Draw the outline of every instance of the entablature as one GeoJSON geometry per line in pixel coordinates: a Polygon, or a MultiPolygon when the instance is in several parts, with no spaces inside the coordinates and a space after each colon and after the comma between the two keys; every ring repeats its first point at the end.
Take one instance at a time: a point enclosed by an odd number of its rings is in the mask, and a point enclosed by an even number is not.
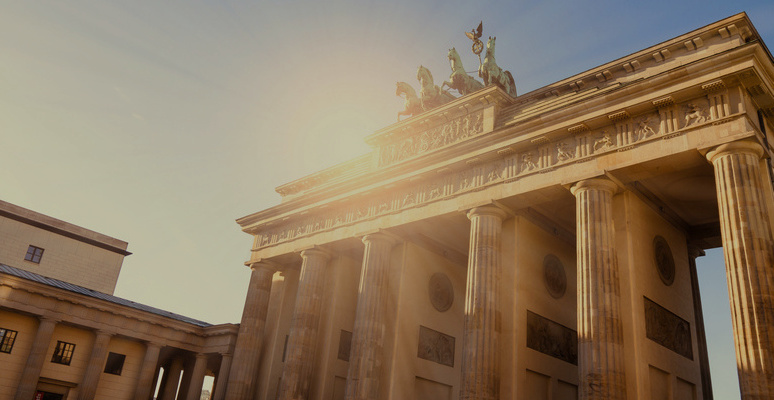
{"type": "MultiPolygon", "coordinates": [[[[607,86],[590,88],[550,98],[536,96],[557,85],[513,99],[494,86],[458,99],[434,112],[425,113],[390,126],[368,138],[375,151],[356,160],[357,172],[315,187],[280,205],[238,220],[244,231],[255,236],[254,252],[324,232],[332,231],[429,203],[439,202],[493,185],[515,181],[532,174],[544,174],[571,164],[583,164],[596,158],[627,151],[650,142],[675,138],[698,128],[737,121],[734,129],[747,132],[752,119],[745,98],[759,96],[754,104],[771,104],[772,59],[761,41],[753,41],[752,29],[745,14],[740,14],[632,55],[636,59],[658,48],[667,48],[675,61],[669,68],[648,69],[645,61],[640,62],[644,74],[626,83],[614,83],[616,75],[610,72],[607,86]],[[474,129],[456,140],[433,145],[435,139],[451,132],[446,126],[462,126],[466,117],[474,129]],[[700,38],[705,50],[701,55],[685,44],[688,38],[700,38]],[[721,46],[723,39],[732,45],[721,46]],[[672,47],[682,45],[685,50],[672,47]]],[[[580,75],[607,71],[621,59],[580,75]]]]}

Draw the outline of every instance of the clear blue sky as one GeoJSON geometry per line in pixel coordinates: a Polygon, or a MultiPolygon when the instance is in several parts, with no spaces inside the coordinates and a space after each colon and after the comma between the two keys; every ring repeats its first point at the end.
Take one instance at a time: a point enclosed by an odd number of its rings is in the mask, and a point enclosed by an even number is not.
{"type": "MultiPolygon", "coordinates": [[[[242,264],[249,257],[250,237],[242,233],[233,220],[279,203],[273,187],[368,151],[361,138],[394,121],[403,101],[393,94],[396,80],[414,83],[417,65],[427,66],[438,80],[448,76],[447,48],[459,49],[467,70],[477,66],[463,32],[484,21],[485,35],[498,36],[498,64],[512,71],[521,94],[745,10],[766,42],[774,46],[774,3],[742,1],[594,1],[389,1],[269,1],[247,2],[223,1],[0,1],[0,144],[3,166],[0,170],[1,199],[128,241],[133,254],[125,260],[116,295],[215,323],[239,321],[250,271],[242,264]]],[[[713,251],[702,264],[702,286],[710,336],[716,399],[738,398],[721,256],[713,251]]]]}

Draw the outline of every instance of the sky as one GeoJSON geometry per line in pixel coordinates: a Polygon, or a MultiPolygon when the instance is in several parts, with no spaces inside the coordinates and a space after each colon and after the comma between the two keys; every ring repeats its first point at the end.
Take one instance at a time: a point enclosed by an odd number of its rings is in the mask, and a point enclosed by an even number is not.
{"type": "MultiPolygon", "coordinates": [[[[404,101],[394,95],[396,80],[415,84],[417,66],[428,66],[437,83],[449,77],[448,48],[457,47],[467,71],[478,66],[464,33],[484,21],[484,36],[498,36],[497,64],[513,73],[519,93],[525,93],[746,10],[765,42],[774,44],[774,2],[760,1],[475,1],[150,1],[0,1],[0,199],[130,242],[131,255],[125,259],[115,295],[213,323],[239,323],[249,277],[248,260],[252,237],[240,231],[235,219],[279,204],[277,186],[370,151],[362,138],[395,121],[404,101]]],[[[739,399],[721,251],[713,250],[699,260],[716,398],[739,399]]]]}

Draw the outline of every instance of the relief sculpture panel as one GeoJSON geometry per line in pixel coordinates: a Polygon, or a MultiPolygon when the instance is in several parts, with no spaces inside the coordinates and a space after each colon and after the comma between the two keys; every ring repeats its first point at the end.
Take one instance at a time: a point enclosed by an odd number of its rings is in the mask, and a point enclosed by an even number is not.
{"type": "Polygon", "coordinates": [[[417,357],[451,367],[454,367],[455,340],[453,336],[447,335],[443,333],[420,325],[417,357]]]}
{"type": "Polygon", "coordinates": [[[646,329],[646,336],[651,340],[693,361],[692,348],[691,331],[689,322],[644,296],[644,302],[646,329]]]}
{"type": "Polygon", "coordinates": [[[540,352],[569,363],[576,365],[578,364],[578,345],[577,332],[574,330],[530,311],[527,311],[527,347],[540,352]]]}
{"type": "Polygon", "coordinates": [[[469,114],[423,132],[419,134],[414,134],[395,143],[381,146],[379,150],[379,165],[384,166],[396,163],[416,155],[430,151],[464,140],[470,137],[475,136],[483,132],[483,112],[479,112],[474,114],[469,114]]]}

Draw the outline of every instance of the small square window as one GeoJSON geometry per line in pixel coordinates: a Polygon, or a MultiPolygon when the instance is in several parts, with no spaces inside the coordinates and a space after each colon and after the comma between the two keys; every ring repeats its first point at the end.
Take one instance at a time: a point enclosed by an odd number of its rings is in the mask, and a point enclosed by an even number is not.
{"type": "Polygon", "coordinates": [[[0,328],[0,352],[5,353],[11,353],[15,340],[18,331],[9,330],[4,328],[0,328]]]}
{"type": "Polygon", "coordinates": [[[25,260],[30,261],[34,263],[40,263],[44,249],[31,245],[29,245],[27,252],[25,256],[25,260]]]}
{"type": "Polygon", "coordinates": [[[75,346],[75,344],[59,341],[57,343],[51,362],[60,364],[69,365],[72,359],[73,354],[75,346]]]}
{"type": "Polygon", "coordinates": [[[107,360],[104,371],[105,373],[117,375],[121,375],[123,366],[125,361],[126,355],[109,352],[107,360]]]}

